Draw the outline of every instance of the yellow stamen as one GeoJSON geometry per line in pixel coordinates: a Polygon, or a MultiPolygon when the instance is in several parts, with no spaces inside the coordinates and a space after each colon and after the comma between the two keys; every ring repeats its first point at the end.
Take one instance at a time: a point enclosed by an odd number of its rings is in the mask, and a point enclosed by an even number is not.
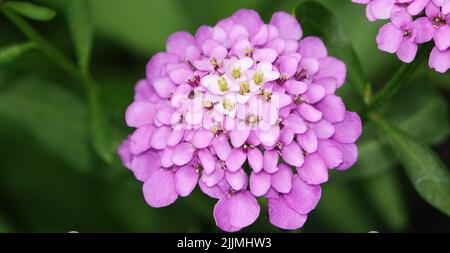
{"type": "Polygon", "coordinates": [[[249,84],[247,81],[243,81],[245,82],[241,82],[240,85],[240,89],[239,93],[242,95],[248,94],[250,92],[249,87],[250,89],[249,84]]]}
{"type": "Polygon", "coordinates": [[[231,72],[231,76],[235,79],[237,79],[241,77],[241,68],[239,67],[234,67],[231,72]]]}
{"type": "Polygon", "coordinates": [[[222,77],[218,80],[218,84],[220,91],[224,92],[228,91],[229,87],[228,88],[228,84],[225,78],[223,77],[222,77]]]}
{"type": "Polygon", "coordinates": [[[223,101],[223,106],[226,110],[231,111],[234,109],[235,105],[233,102],[226,98],[223,101]]]}
{"type": "Polygon", "coordinates": [[[259,71],[255,73],[253,77],[254,82],[258,85],[261,85],[263,81],[264,76],[263,72],[259,71]]]}

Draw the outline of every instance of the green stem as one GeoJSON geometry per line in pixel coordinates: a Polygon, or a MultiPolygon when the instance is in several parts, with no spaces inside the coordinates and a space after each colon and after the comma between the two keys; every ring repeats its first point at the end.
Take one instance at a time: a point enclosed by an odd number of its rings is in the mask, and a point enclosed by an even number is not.
{"type": "Polygon", "coordinates": [[[47,57],[60,66],[60,68],[68,74],[73,76],[79,79],[83,79],[75,64],[72,63],[63,53],[53,46],[27,23],[27,21],[13,12],[4,8],[0,9],[8,19],[29,39],[33,42],[37,49],[41,50],[47,57]]]}
{"type": "Polygon", "coordinates": [[[373,111],[378,111],[395,95],[405,87],[406,82],[413,72],[418,68],[429,53],[431,49],[430,44],[421,48],[420,49],[415,60],[411,64],[407,64],[403,65],[372,99],[367,112],[365,113],[369,113],[373,111]]]}

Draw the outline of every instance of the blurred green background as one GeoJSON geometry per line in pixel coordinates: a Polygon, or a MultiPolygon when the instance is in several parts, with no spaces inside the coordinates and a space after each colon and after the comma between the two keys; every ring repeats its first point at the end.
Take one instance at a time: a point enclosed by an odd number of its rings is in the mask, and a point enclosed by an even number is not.
{"type": "MultiPolygon", "coordinates": [[[[141,191],[141,184],[122,166],[116,156],[112,165],[103,162],[93,150],[89,133],[89,113],[83,86],[62,71],[39,51],[33,50],[0,68],[0,232],[66,232],[74,230],[81,232],[217,232],[211,212],[216,201],[203,195],[198,189],[189,198],[181,198],[172,206],[162,209],[153,209],[145,204],[141,191]]],[[[256,9],[265,21],[269,21],[272,12],[280,10],[291,12],[300,1],[292,0],[89,0],[96,32],[92,60],[92,73],[100,85],[100,97],[108,117],[114,126],[114,146],[131,131],[124,123],[124,110],[132,100],[134,83],[145,76],[145,65],[153,53],[164,50],[166,36],[181,29],[193,33],[202,23],[211,25],[241,8],[256,9]]],[[[360,159],[356,166],[345,172],[332,173],[329,182],[323,186],[322,198],[316,210],[311,213],[301,232],[366,232],[375,230],[382,232],[450,232],[450,218],[427,204],[414,189],[384,138],[371,124],[366,124],[363,135],[359,142],[360,159]]],[[[439,75],[428,70],[424,64],[416,71],[407,88],[394,98],[382,114],[411,135],[433,147],[440,155],[446,165],[450,167],[449,113],[447,107],[450,97],[450,73],[439,75]]],[[[370,23],[366,20],[364,7],[354,4],[349,0],[317,0],[337,15],[351,39],[367,77],[376,89],[385,83],[401,65],[395,56],[379,52],[375,42],[377,31],[383,22],[370,23]]],[[[30,22],[38,31],[75,61],[75,55],[67,27],[67,0],[41,0],[32,2],[54,8],[58,15],[50,22],[30,22]]],[[[0,15],[0,47],[27,40],[4,16],[0,15]]],[[[249,232],[279,232],[268,221],[267,210],[264,206],[257,223],[242,231],[249,232]]],[[[360,110],[360,102],[348,86],[340,91],[350,109],[360,110]]]]}

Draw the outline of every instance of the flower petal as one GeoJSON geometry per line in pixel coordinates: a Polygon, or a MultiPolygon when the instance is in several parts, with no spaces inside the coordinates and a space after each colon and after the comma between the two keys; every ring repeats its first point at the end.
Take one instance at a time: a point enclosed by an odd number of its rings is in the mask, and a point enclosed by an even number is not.
{"type": "Polygon", "coordinates": [[[335,132],[333,136],[333,140],[334,140],[341,143],[351,143],[356,142],[356,141],[360,136],[362,132],[362,123],[360,118],[358,114],[353,112],[346,112],[345,116],[343,121],[334,125],[335,131],[335,132]]]}
{"type": "Polygon", "coordinates": [[[293,209],[289,207],[286,203],[285,199],[281,197],[276,198],[269,198],[268,203],[269,221],[274,225],[280,228],[289,230],[293,230],[301,228],[307,220],[307,216],[300,214],[293,209]]]}
{"type": "Polygon", "coordinates": [[[213,138],[213,134],[211,131],[202,129],[199,129],[198,131],[197,129],[192,140],[191,141],[192,145],[196,148],[200,149],[208,147],[210,145],[211,141],[213,138]]]}
{"type": "Polygon", "coordinates": [[[238,171],[234,172],[227,171],[225,175],[225,177],[230,186],[234,189],[232,190],[238,191],[244,188],[247,183],[247,175],[243,169],[239,169],[238,171]]]}
{"type": "Polygon", "coordinates": [[[158,208],[167,206],[175,202],[178,197],[176,190],[175,192],[174,178],[174,174],[172,171],[164,169],[159,169],[150,176],[144,183],[143,188],[144,197],[146,201],[151,207],[158,208]]]}
{"type": "Polygon", "coordinates": [[[240,147],[246,142],[248,137],[250,133],[250,131],[249,129],[245,129],[241,130],[235,129],[230,132],[230,137],[232,145],[236,148],[240,147]]]}
{"type": "Polygon", "coordinates": [[[131,164],[131,168],[133,172],[135,177],[140,181],[144,182],[145,181],[156,171],[161,167],[161,163],[160,158],[157,153],[156,153],[152,151],[147,151],[147,152],[134,157],[131,164]]]}
{"type": "Polygon", "coordinates": [[[266,150],[264,153],[264,171],[266,171],[268,173],[273,173],[277,171],[278,169],[277,164],[278,166],[279,155],[277,150],[266,150]]]}
{"type": "Polygon", "coordinates": [[[174,181],[175,185],[175,189],[179,196],[185,197],[191,194],[191,193],[194,189],[198,181],[199,176],[197,172],[194,168],[193,166],[183,166],[176,171],[174,181]]]}
{"type": "Polygon", "coordinates": [[[252,148],[247,151],[247,156],[249,164],[253,171],[257,173],[261,171],[263,168],[263,156],[261,152],[258,148],[252,148]]]}
{"type": "Polygon", "coordinates": [[[273,174],[272,175],[272,187],[277,191],[280,193],[288,193],[291,191],[292,187],[292,180],[293,176],[292,169],[288,166],[285,164],[280,164],[279,166],[278,164],[279,170],[273,174]]]}
{"type": "Polygon", "coordinates": [[[175,148],[172,156],[172,160],[174,164],[178,166],[182,166],[188,163],[192,160],[195,150],[192,146],[191,144],[185,142],[178,144],[175,148]]]}
{"type": "Polygon", "coordinates": [[[303,153],[301,147],[295,142],[290,143],[292,144],[287,145],[283,145],[281,149],[281,155],[284,161],[289,164],[296,167],[300,167],[303,163],[304,162],[304,158],[303,153]]]}
{"type": "Polygon", "coordinates": [[[144,125],[151,124],[152,124],[155,117],[156,109],[154,104],[153,103],[143,102],[133,102],[127,109],[125,114],[126,120],[127,125],[130,127],[140,127],[144,125]]]}
{"type": "Polygon", "coordinates": [[[298,213],[306,215],[316,207],[320,199],[321,195],[321,190],[320,186],[316,185],[310,185],[302,181],[298,176],[294,176],[292,183],[293,183],[291,192],[283,196],[285,200],[287,205],[298,213]]]}
{"type": "Polygon", "coordinates": [[[439,49],[435,47],[432,51],[430,56],[429,63],[430,68],[435,69],[437,72],[444,73],[450,68],[450,49],[442,52],[439,49]]]}
{"type": "Polygon", "coordinates": [[[271,175],[267,173],[263,172],[259,172],[259,173],[252,172],[250,176],[250,190],[254,196],[259,197],[263,196],[264,195],[268,192],[271,187],[271,175]]]}
{"type": "Polygon", "coordinates": [[[305,182],[312,185],[318,185],[324,183],[328,181],[328,170],[325,164],[320,156],[316,154],[311,154],[305,158],[305,161],[302,167],[297,169],[299,177],[305,182]]]}
{"type": "Polygon", "coordinates": [[[297,41],[302,37],[303,33],[299,23],[298,22],[295,17],[285,12],[275,12],[272,16],[271,21],[270,19],[270,24],[274,26],[278,29],[280,37],[286,40],[297,40],[297,41]]]}
{"type": "Polygon", "coordinates": [[[231,152],[231,148],[229,143],[227,139],[224,135],[221,135],[221,136],[214,138],[212,142],[212,145],[217,156],[223,161],[225,161],[230,153],[231,152]]]}
{"type": "Polygon", "coordinates": [[[216,159],[211,153],[208,149],[203,149],[198,152],[198,156],[200,161],[203,168],[203,170],[206,174],[210,174],[214,171],[216,164],[216,159]]]}
{"type": "Polygon", "coordinates": [[[214,216],[217,226],[218,226],[225,231],[232,232],[237,231],[244,227],[251,225],[258,217],[260,212],[260,208],[256,199],[252,194],[245,190],[229,195],[224,195],[217,203],[214,208],[214,216]]]}
{"type": "Polygon", "coordinates": [[[321,157],[325,164],[326,164],[327,168],[332,169],[336,168],[342,164],[344,160],[344,156],[342,151],[336,144],[331,141],[324,140],[320,140],[318,148],[317,153],[321,157]]]}
{"type": "Polygon", "coordinates": [[[228,171],[232,172],[236,172],[237,171],[242,167],[246,160],[246,155],[241,148],[236,148],[231,151],[225,162],[226,166],[228,171]]]}
{"type": "Polygon", "coordinates": [[[345,106],[341,98],[335,95],[328,95],[318,103],[316,105],[316,109],[320,110],[323,114],[323,118],[327,120],[332,123],[335,123],[343,121],[345,116],[346,111],[345,106]]]}

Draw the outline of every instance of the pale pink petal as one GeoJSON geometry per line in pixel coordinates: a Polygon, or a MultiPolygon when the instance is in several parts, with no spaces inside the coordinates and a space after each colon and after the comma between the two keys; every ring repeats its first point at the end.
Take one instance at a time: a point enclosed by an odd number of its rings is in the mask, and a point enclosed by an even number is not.
{"type": "Polygon", "coordinates": [[[316,185],[324,183],[328,181],[328,170],[325,164],[320,156],[316,154],[311,154],[305,158],[305,162],[301,168],[297,168],[298,174],[303,181],[309,184],[316,185]]]}
{"type": "Polygon", "coordinates": [[[352,143],[356,141],[360,136],[362,132],[362,123],[360,118],[358,114],[353,112],[347,112],[343,121],[334,125],[335,129],[335,132],[333,136],[333,140],[334,140],[341,143],[352,143]]]}
{"type": "Polygon", "coordinates": [[[289,164],[296,167],[300,167],[303,163],[304,162],[304,158],[303,153],[301,147],[295,142],[290,143],[292,144],[287,145],[283,145],[281,151],[281,155],[284,161],[289,164]]]}
{"type": "Polygon", "coordinates": [[[293,230],[301,228],[307,220],[307,216],[300,214],[293,209],[289,207],[286,203],[285,199],[282,196],[277,198],[269,198],[268,203],[269,213],[269,217],[270,223],[280,228],[289,230],[293,230]]]}
{"type": "Polygon", "coordinates": [[[239,148],[236,148],[232,150],[228,156],[225,162],[228,171],[235,172],[239,170],[243,165],[246,160],[246,155],[243,151],[243,150],[239,148]]]}
{"type": "Polygon", "coordinates": [[[221,136],[214,138],[212,142],[212,145],[217,156],[223,161],[225,161],[232,150],[230,145],[227,139],[224,135],[221,135],[221,136]]]}
{"type": "Polygon", "coordinates": [[[126,120],[126,122],[129,127],[140,127],[144,125],[151,124],[152,124],[155,116],[156,110],[155,106],[153,103],[143,102],[133,102],[127,109],[125,114],[126,120]]]}
{"type": "Polygon", "coordinates": [[[327,168],[332,169],[336,168],[342,164],[344,160],[344,156],[342,151],[336,144],[331,141],[324,140],[320,140],[318,148],[317,153],[321,157],[325,164],[326,164],[327,168]]]}
{"type": "Polygon", "coordinates": [[[445,51],[439,51],[439,49],[435,47],[432,51],[430,56],[429,63],[430,68],[435,69],[437,72],[444,73],[450,68],[450,49],[445,51]]]}
{"type": "Polygon", "coordinates": [[[302,57],[309,58],[313,58],[318,60],[323,58],[327,56],[328,54],[327,48],[326,48],[324,44],[320,38],[311,36],[312,37],[306,37],[302,40],[301,40],[299,44],[298,51],[302,56],[302,57]]]}
{"type": "Polygon", "coordinates": [[[310,185],[302,181],[298,176],[294,176],[292,183],[293,183],[291,192],[283,196],[285,200],[287,205],[298,213],[306,215],[316,207],[320,199],[321,195],[321,190],[320,186],[316,185],[310,185]]]}
{"type": "Polygon", "coordinates": [[[251,225],[258,217],[260,212],[260,208],[256,199],[250,192],[245,190],[232,194],[228,195],[224,195],[217,203],[214,208],[214,216],[217,226],[218,226],[225,231],[232,232],[237,231],[244,227],[251,225]]]}
{"type": "Polygon", "coordinates": [[[327,78],[331,77],[335,78],[337,83],[336,84],[338,88],[342,86],[344,83],[346,78],[347,70],[345,63],[333,57],[325,57],[325,58],[319,60],[320,66],[320,68],[318,72],[315,77],[316,79],[327,78]]]}
{"type": "Polygon", "coordinates": [[[318,140],[314,131],[312,130],[308,130],[307,132],[301,135],[297,135],[296,141],[301,147],[304,151],[310,154],[316,152],[318,147],[318,140]]]}
{"type": "Polygon", "coordinates": [[[238,191],[242,189],[247,183],[247,176],[246,172],[242,169],[237,170],[239,171],[233,172],[227,171],[225,175],[225,177],[230,186],[234,189],[232,190],[238,191]]]}
{"type": "Polygon", "coordinates": [[[214,171],[216,164],[216,158],[214,158],[214,157],[208,149],[203,149],[198,152],[198,156],[200,161],[203,168],[204,173],[209,174],[210,174],[214,171]]]}
{"type": "Polygon", "coordinates": [[[269,190],[271,186],[271,175],[267,173],[263,172],[259,172],[259,173],[252,172],[250,178],[250,190],[254,196],[259,197],[260,197],[266,194],[269,190]]]}
{"type": "Polygon", "coordinates": [[[174,173],[172,171],[164,169],[159,169],[150,176],[145,182],[143,186],[143,191],[145,200],[151,207],[158,208],[167,206],[175,202],[178,197],[178,195],[175,189],[174,177],[174,173]]]}
{"type": "Polygon", "coordinates": [[[213,133],[209,130],[199,129],[198,131],[197,129],[192,140],[191,141],[192,145],[196,148],[200,149],[205,148],[209,146],[213,138],[213,133]]]}
{"type": "Polygon", "coordinates": [[[176,171],[174,181],[175,185],[175,189],[179,196],[185,197],[191,194],[191,193],[194,189],[197,183],[199,176],[196,170],[191,166],[183,166],[176,171]]]}
{"type": "Polygon", "coordinates": [[[298,40],[302,37],[303,33],[299,23],[298,22],[295,17],[285,12],[277,12],[273,14],[271,19],[270,24],[274,26],[278,29],[280,37],[284,39],[287,39],[298,40]]]}
{"type": "Polygon", "coordinates": [[[155,149],[160,150],[164,149],[166,147],[168,138],[171,134],[171,130],[172,131],[169,127],[163,126],[164,127],[157,128],[153,133],[150,139],[150,143],[151,147],[155,149]]]}
{"type": "Polygon", "coordinates": [[[327,120],[332,123],[335,123],[343,121],[345,116],[346,111],[345,106],[341,98],[335,95],[328,95],[318,103],[315,105],[316,109],[320,110],[323,114],[323,118],[327,120]]]}
{"type": "Polygon", "coordinates": [[[291,168],[285,164],[280,164],[279,166],[278,164],[279,170],[273,174],[272,175],[272,187],[277,191],[280,193],[288,193],[290,192],[292,187],[292,183],[293,173],[291,168]]]}
{"type": "Polygon", "coordinates": [[[266,150],[264,153],[264,167],[263,165],[264,171],[266,171],[268,173],[273,173],[277,171],[278,169],[277,164],[278,166],[278,163],[279,155],[277,150],[266,150]]]}
{"type": "Polygon", "coordinates": [[[175,147],[172,157],[172,160],[175,165],[182,166],[188,163],[192,160],[194,152],[195,152],[195,148],[193,148],[191,144],[184,142],[179,144],[175,147]]]}
{"type": "Polygon", "coordinates": [[[250,130],[248,129],[239,130],[235,129],[237,130],[232,130],[230,133],[230,137],[232,145],[236,148],[240,147],[246,142],[248,137],[250,133],[250,130]]]}

